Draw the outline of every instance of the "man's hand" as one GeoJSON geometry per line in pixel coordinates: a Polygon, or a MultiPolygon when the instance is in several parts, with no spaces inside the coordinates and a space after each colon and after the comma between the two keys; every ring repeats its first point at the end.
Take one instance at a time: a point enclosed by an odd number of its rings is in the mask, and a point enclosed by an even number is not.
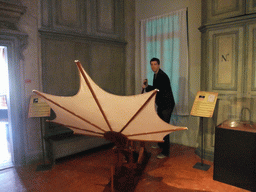
{"type": "Polygon", "coordinates": [[[148,85],[148,80],[146,79],[144,79],[142,87],[144,90],[148,85]]]}

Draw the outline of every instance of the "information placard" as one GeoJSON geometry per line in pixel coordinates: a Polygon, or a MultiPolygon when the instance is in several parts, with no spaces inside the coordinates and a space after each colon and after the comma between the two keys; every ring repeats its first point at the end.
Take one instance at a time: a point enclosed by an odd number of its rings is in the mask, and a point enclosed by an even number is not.
{"type": "Polygon", "coordinates": [[[30,100],[29,109],[28,117],[30,118],[31,117],[49,117],[50,115],[50,109],[51,109],[47,103],[41,98],[36,95],[32,95],[30,100]]]}
{"type": "Polygon", "coordinates": [[[214,109],[216,104],[218,93],[214,92],[212,92],[198,91],[191,111],[191,115],[195,116],[204,117],[212,117],[213,115],[214,109]]]}

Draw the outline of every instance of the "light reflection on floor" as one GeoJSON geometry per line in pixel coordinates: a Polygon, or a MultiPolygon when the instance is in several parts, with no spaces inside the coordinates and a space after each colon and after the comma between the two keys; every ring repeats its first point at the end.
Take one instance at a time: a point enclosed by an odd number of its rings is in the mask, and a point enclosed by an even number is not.
{"type": "Polygon", "coordinates": [[[10,167],[14,166],[13,165],[11,160],[11,156],[10,147],[7,140],[7,131],[6,124],[9,124],[5,122],[0,122],[0,155],[0,169],[4,169],[10,167]]]}

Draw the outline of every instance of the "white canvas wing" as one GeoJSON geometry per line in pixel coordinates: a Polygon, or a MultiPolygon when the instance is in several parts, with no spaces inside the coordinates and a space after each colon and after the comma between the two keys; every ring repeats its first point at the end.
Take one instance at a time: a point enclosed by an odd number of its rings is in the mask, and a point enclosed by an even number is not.
{"type": "Polygon", "coordinates": [[[56,117],[52,122],[60,124],[70,128],[76,133],[95,136],[103,136],[107,131],[121,132],[130,139],[134,140],[161,141],[166,134],[178,130],[188,129],[184,127],[177,127],[166,123],[158,117],[154,106],[156,90],[144,94],[129,96],[119,96],[106,92],[93,82],[89,75],[84,70],[80,62],[76,62],[79,71],[80,79],[80,88],[77,94],[69,97],[57,96],[39,92],[40,91],[32,91],[44,99],[54,111],[56,113],[56,117]]]}

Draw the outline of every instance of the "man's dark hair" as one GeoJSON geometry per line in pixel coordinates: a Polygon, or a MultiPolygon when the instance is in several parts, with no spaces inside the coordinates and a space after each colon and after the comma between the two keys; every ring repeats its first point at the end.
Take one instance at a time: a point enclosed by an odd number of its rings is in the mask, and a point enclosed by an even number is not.
{"type": "Polygon", "coordinates": [[[153,58],[150,60],[150,64],[152,61],[156,61],[158,64],[159,66],[160,64],[160,60],[157,58],[153,58]]]}

